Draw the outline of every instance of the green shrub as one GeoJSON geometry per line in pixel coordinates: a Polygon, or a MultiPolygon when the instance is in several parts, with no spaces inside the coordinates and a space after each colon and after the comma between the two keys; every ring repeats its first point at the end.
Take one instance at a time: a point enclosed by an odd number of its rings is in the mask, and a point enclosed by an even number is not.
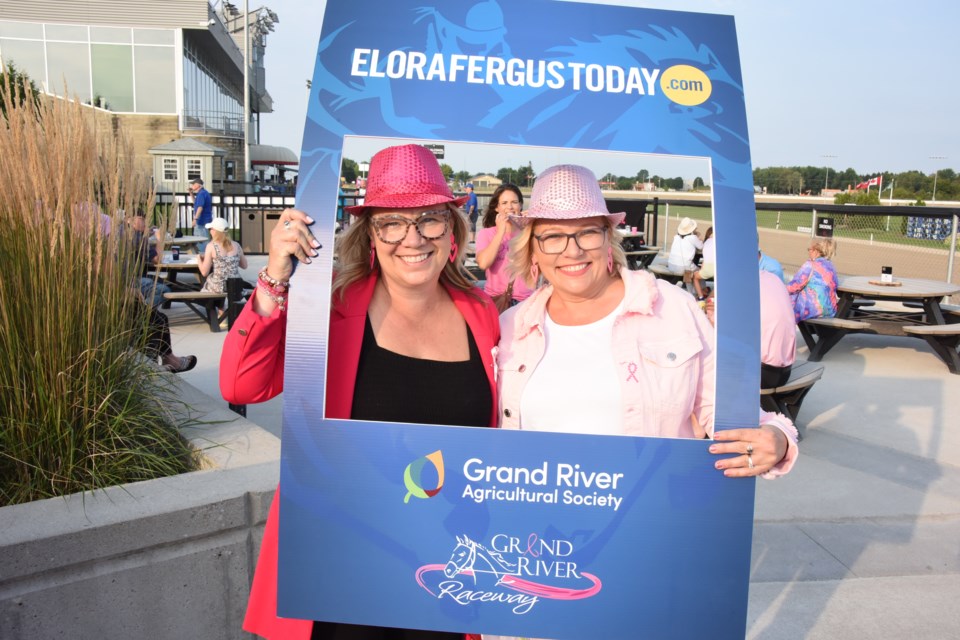
{"type": "Polygon", "coordinates": [[[170,415],[169,377],[140,353],[147,336],[146,314],[133,284],[138,274],[128,234],[122,232],[124,211],[151,210],[153,197],[149,177],[137,170],[121,133],[97,132],[89,108],[54,98],[37,102],[18,100],[6,81],[0,123],[0,173],[5,181],[0,197],[0,506],[183,472],[194,467],[194,456],[170,415]]]}

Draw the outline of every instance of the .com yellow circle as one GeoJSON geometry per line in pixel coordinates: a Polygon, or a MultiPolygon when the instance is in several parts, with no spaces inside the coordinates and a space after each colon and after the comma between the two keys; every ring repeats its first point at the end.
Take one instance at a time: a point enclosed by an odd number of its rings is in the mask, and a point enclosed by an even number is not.
{"type": "Polygon", "coordinates": [[[671,101],[684,106],[693,106],[701,104],[709,98],[712,92],[712,83],[705,73],[699,69],[688,65],[675,65],[665,70],[661,76],[660,83],[662,91],[671,101]]]}

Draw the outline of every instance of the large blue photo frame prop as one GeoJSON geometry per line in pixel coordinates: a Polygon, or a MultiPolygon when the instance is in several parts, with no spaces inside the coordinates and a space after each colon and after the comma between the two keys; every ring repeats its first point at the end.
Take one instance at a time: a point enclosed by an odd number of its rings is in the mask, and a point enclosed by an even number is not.
{"type": "MultiPolygon", "coordinates": [[[[280,505],[279,615],[287,617],[420,629],[551,638],[635,638],[744,637],[752,534],[754,481],[726,479],[715,469],[705,441],[554,434],[324,419],[324,381],[339,374],[325,367],[340,166],[346,143],[382,139],[383,145],[417,142],[521,146],[581,152],[656,154],[704,159],[710,179],[722,289],[717,308],[716,429],[756,425],[759,387],[757,255],[752,175],[739,58],[733,17],[543,0],[449,0],[433,4],[417,1],[329,0],[322,26],[302,148],[297,206],[315,218],[313,230],[323,246],[317,259],[294,273],[287,333],[280,505]]],[[[516,156],[506,155],[500,166],[517,166],[516,156]]]]}

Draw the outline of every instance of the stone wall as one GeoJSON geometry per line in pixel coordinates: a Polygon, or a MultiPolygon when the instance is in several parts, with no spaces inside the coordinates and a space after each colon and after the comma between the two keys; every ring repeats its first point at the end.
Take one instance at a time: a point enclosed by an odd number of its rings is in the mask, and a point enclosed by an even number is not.
{"type": "Polygon", "coordinates": [[[13,640],[68,638],[179,640],[187,638],[220,639],[251,637],[240,629],[267,512],[279,474],[279,440],[181,381],[183,404],[193,418],[206,423],[188,429],[191,441],[203,451],[206,470],[94,492],[0,508],[0,639],[13,640]]]}

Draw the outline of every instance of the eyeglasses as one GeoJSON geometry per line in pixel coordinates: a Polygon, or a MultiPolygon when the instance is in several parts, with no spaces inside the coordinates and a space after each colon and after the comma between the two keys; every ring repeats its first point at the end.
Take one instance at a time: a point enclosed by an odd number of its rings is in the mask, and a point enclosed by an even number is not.
{"type": "Polygon", "coordinates": [[[562,254],[567,248],[572,237],[580,250],[585,251],[598,249],[603,246],[606,236],[607,228],[597,228],[584,229],[575,233],[566,234],[562,233],[550,233],[538,236],[534,236],[538,242],[541,251],[545,254],[562,254]]]}
{"type": "Polygon", "coordinates": [[[449,211],[426,211],[413,219],[398,215],[388,215],[371,219],[377,235],[382,242],[389,244],[400,244],[407,235],[409,226],[413,225],[422,238],[428,240],[436,240],[444,236],[448,232],[449,211]]]}

